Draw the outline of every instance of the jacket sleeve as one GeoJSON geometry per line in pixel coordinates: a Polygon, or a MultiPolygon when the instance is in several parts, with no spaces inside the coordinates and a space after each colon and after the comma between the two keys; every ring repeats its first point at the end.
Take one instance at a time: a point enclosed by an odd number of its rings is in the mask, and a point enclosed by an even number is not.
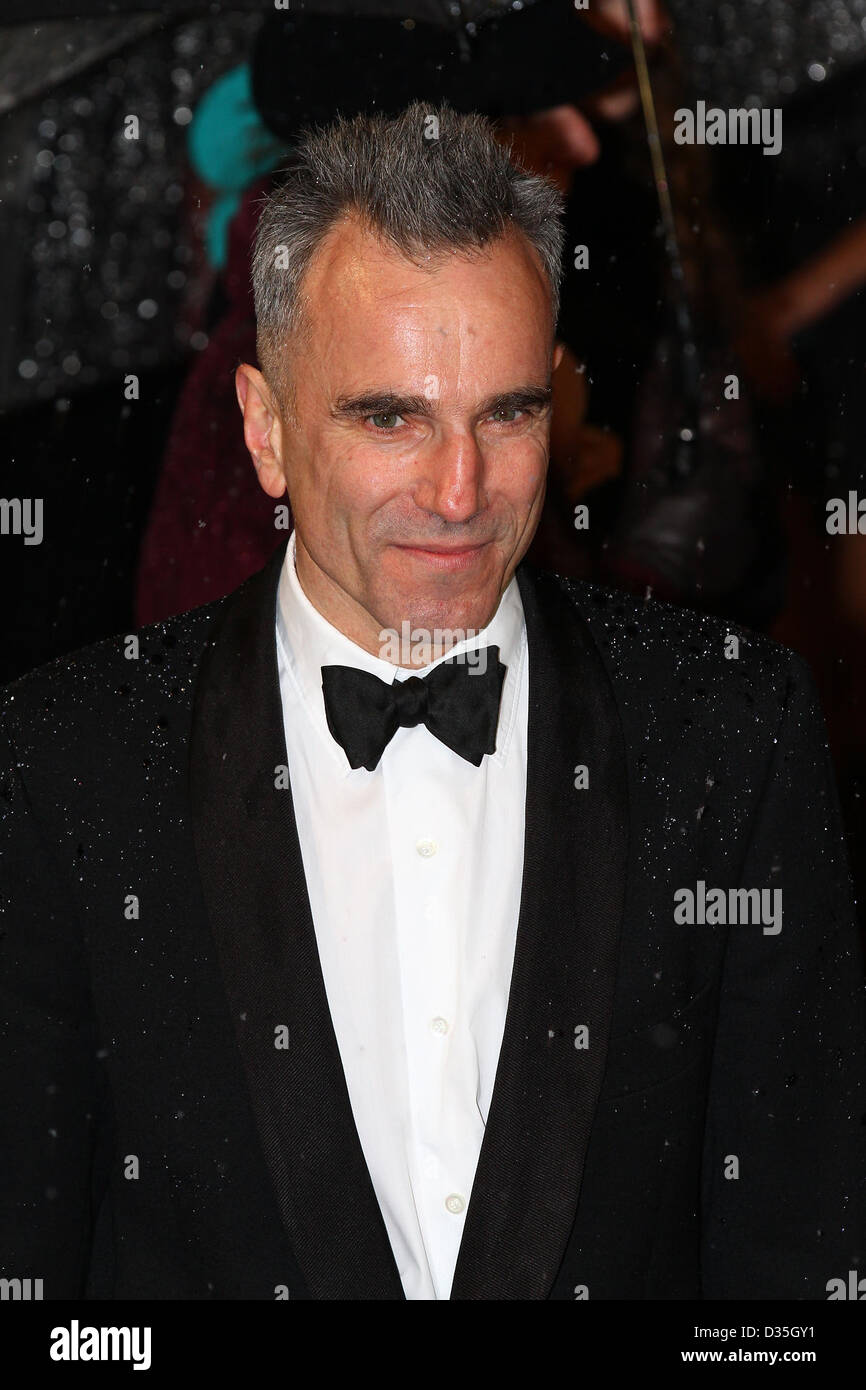
{"type": "Polygon", "coordinates": [[[83,1298],[86,1284],[93,1209],[102,1195],[94,1182],[92,1158],[105,1096],[79,922],[48,845],[43,842],[14,751],[4,733],[0,747],[0,1063],[0,1278],[42,1280],[42,1298],[83,1298]]]}
{"type": "Polygon", "coordinates": [[[781,890],[781,931],[759,925],[729,926],[706,1124],[702,1194],[702,1291],[706,1299],[828,1299],[832,1279],[848,1283],[850,1270],[866,1273],[866,1025],[861,951],[842,824],[823,720],[808,666],[792,653],[782,715],[742,869],[741,887],[781,890]]]}

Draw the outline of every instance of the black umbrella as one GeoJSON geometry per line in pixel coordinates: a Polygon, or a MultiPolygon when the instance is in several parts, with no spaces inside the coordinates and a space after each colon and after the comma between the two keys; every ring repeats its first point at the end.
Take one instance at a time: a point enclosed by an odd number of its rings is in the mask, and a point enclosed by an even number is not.
{"type": "Polygon", "coordinates": [[[572,104],[609,84],[631,62],[627,48],[604,39],[586,25],[572,4],[559,0],[537,0],[520,8],[475,4],[472,10],[479,18],[447,26],[414,18],[416,5],[401,3],[398,14],[328,14],[308,5],[305,10],[270,11],[258,35],[253,60],[253,93],[262,120],[280,137],[290,141],[304,123],[327,123],[338,110],[346,117],[371,109],[394,115],[415,98],[437,103],[447,100],[457,110],[478,111],[494,117],[523,115],[563,104],[572,104]]]}

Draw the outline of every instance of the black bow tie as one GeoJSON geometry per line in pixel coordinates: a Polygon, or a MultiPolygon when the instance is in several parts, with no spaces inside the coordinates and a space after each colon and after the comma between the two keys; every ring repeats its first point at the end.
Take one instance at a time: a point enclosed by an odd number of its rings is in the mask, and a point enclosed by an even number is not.
{"type": "MultiPolygon", "coordinates": [[[[340,665],[322,666],[322,683],[327,722],[334,739],[344,748],[351,767],[375,770],[388,743],[399,726],[412,727],[422,723],[449,748],[478,767],[484,755],[495,752],[499,707],[506,668],[499,660],[499,647],[485,647],[486,661],[470,666],[462,655],[438,664],[424,679],[416,676],[389,684],[367,671],[340,665]]],[[[472,651],[473,662],[481,653],[472,651]]]]}

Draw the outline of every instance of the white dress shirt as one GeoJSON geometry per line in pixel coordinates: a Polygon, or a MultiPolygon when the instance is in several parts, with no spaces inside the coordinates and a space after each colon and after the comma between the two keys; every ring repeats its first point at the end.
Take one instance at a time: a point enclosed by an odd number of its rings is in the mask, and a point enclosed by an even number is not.
{"type": "Polygon", "coordinates": [[[422,725],[398,728],[375,771],[353,769],[327,727],[321,681],[323,664],[351,665],[390,681],[428,673],[439,661],[413,671],[369,654],[331,625],[308,600],[297,578],[292,534],[278,588],[276,637],[288,767],[308,892],[327,997],[359,1138],[407,1300],[448,1299],[487,1118],[503,1034],[519,911],[524,848],[528,699],[528,643],[518,586],[512,578],[490,623],[476,638],[459,643],[438,660],[493,643],[506,667],[495,751],[477,767],[446,747],[422,725]]]}

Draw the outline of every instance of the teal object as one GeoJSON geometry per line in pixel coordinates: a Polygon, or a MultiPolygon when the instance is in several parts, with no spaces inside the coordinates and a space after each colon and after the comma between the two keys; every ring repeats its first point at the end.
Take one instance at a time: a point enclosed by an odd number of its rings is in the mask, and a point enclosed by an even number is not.
{"type": "Polygon", "coordinates": [[[240,205],[241,199],[240,194],[226,194],[217,199],[210,208],[206,221],[205,234],[205,250],[209,262],[216,270],[223,270],[226,266],[228,255],[229,229],[232,221],[240,205]]]}
{"type": "Polygon", "coordinates": [[[188,132],[188,153],[193,168],[202,181],[219,194],[208,215],[206,231],[206,252],[211,265],[222,270],[227,260],[229,226],[240,204],[243,191],[257,178],[271,170],[287,152],[286,144],[274,137],[262,123],[253,103],[250,66],[245,64],[231,70],[216,81],[199,102],[188,132]]]}

